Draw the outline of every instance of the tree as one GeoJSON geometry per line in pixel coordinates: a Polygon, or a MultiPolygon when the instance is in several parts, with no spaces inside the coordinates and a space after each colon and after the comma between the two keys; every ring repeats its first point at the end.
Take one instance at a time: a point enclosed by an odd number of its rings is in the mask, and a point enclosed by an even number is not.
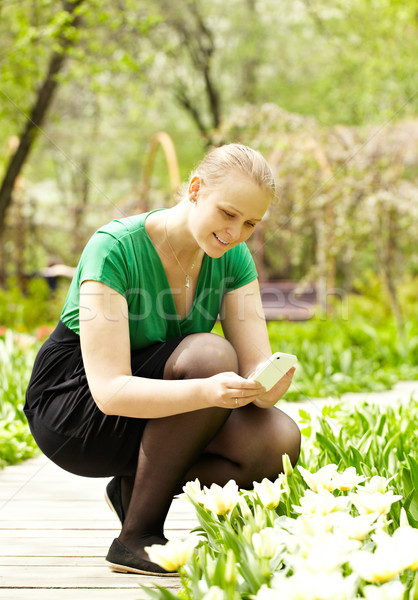
{"type": "Polygon", "coordinates": [[[0,235],[4,228],[6,213],[12,199],[12,194],[15,183],[28,156],[45,118],[54,96],[57,86],[57,77],[63,66],[69,49],[74,42],[74,32],[80,25],[79,9],[84,0],[63,0],[63,7],[64,17],[57,38],[57,48],[51,54],[46,74],[41,84],[35,101],[31,108],[25,125],[20,138],[20,142],[9,163],[0,188],[0,235]]]}

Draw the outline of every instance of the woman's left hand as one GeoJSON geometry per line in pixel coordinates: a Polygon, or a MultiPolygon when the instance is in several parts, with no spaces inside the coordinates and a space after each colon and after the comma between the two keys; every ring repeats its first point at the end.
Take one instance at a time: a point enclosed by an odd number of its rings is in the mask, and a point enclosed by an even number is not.
{"type": "MultiPolygon", "coordinates": [[[[294,365],[270,390],[257,398],[253,403],[255,405],[261,408],[268,408],[275,405],[282,397],[286,392],[290,386],[296,368],[294,365]]],[[[247,378],[251,379],[255,371],[247,378]]]]}

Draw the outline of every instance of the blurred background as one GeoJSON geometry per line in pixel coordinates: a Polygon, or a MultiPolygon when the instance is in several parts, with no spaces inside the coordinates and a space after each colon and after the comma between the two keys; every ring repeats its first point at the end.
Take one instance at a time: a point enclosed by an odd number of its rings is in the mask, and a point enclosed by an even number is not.
{"type": "Polygon", "coordinates": [[[112,219],[173,203],[174,192],[211,146],[240,141],[261,151],[273,167],[280,192],[249,244],[258,267],[273,350],[293,351],[303,358],[297,391],[312,396],[390,386],[398,380],[418,377],[418,93],[418,8],[415,0],[197,0],[1,0],[0,17],[0,333],[8,344],[3,356],[14,356],[10,372],[15,370],[20,350],[28,348],[27,332],[42,340],[58,320],[72,272],[87,240],[98,227],[112,219]]]}

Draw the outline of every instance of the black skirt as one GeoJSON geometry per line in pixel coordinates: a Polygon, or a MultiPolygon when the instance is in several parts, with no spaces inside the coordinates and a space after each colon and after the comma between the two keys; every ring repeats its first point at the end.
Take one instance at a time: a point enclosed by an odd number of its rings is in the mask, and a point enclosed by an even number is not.
{"type": "MultiPolygon", "coordinates": [[[[147,420],[120,416],[106,415],[99,409],[90,392],[81,355],[80,338],[60,321],[57,327],[41,348],[36,358],[26,395],[24,410],[32,433],[38,445],[47,457],[66,470],[79,475],[93,477],[105,477],[117,475],[133,475],[136,470],[140,442],[147,420]]],[[[184,337],[177,337],[131,353],[132,375],[162,380],[166,361],[184,337]]]]}

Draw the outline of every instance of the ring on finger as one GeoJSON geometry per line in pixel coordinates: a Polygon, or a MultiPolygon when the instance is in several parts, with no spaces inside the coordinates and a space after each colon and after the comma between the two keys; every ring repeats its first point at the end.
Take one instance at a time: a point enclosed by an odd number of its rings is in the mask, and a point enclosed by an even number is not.
{"type": "Polygon", "coordinates": [[[235,405],[238,406],[239,406],[239,402],[238,398],[235,398],[235,405]]]}

